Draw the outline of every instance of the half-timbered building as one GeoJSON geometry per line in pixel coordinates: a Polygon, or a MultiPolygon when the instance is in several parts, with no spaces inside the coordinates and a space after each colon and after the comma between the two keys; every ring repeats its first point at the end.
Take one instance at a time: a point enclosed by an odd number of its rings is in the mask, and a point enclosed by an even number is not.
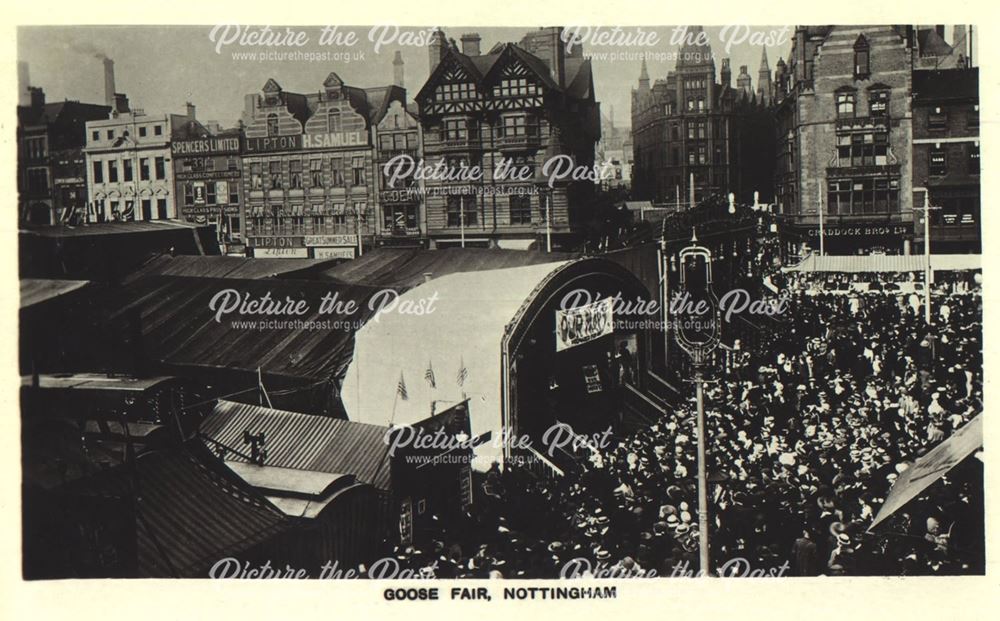
{"type": "Polygon", "coordinates": [[[599,107],[595,99],[591,62],[583,57],[580,45],[567,49],[560,28],[543,28],[525,35],[519,43],[499,43],[481,54],[479,34],[463,34],[461,50],[439,30],[429,46],[431,73],[416,97],[423,132],[424,166],[432,169],[443,162],[448,173],[424,180],[427,234],[433,246],[495,246],[511,248],[545,247],[547,236],[554,248],[569,247],[580,241],[594,187],[594,180],[552,179],[548,174],[559,163],[593,170],[595,146],[600,136],[599,107]]]}

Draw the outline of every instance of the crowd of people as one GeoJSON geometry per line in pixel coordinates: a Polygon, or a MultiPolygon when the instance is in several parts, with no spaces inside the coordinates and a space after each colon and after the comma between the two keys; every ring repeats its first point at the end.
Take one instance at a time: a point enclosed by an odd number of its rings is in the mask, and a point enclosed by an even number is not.
{"type": "MultiPolygon", "coordinates": [[[[934,291],[932,326],[925,325],[922,296],[908,295],[889,285],[846,294],[821,277],[768,273],[769,287],[789,298],[789,312],[752,347],[731,351],[722,370],[706,384],[706,411],[711,561],[713,571],[736,576],[901,575],[975,574],[984,572],[984,521],[982,465],[977,455],[970,456],[869,533],[869,528],[896,479],[920,457],[982,411],[982,312],[979,274],[949,278],[934,291]]],[[[611,448],[590,451],[563,477],[548,480],[516,466],[489,473],[491,494],[480,494],[463,524],[394,550],[403,564],[437,577],[690,576],[699,570],[695,406],[693,397],[650,425],[618,438],[611,448]]],[[[883,275],[872,282],[889,284],[900,276],[883,275]]]]}

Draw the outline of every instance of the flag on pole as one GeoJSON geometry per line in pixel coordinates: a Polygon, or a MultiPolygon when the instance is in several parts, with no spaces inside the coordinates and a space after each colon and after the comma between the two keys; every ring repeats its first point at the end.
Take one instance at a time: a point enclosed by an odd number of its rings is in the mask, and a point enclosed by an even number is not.
{"type": "Polygon", "coordinates": [[[468,376],[468,371],[464,363],[464,358],[460,358],[460,368],[457,375],[457,382],[459,386],[463,386],[468,376]]]}
{"type": "Polygon", "coordinates": [[[429,359],[428,366],[425,372],[424,377],[429,384],[432,389],[436,389],[436,381],[434,373],[432,366],[432,363],[429,359]]]}
{"type": "Polygon", "coordinates": [[[408,399],[408,394],[403,375],[402,370],[400,376],[397,386],[396,392],[399,397],[404,400],[404,401],[408,399]]]}

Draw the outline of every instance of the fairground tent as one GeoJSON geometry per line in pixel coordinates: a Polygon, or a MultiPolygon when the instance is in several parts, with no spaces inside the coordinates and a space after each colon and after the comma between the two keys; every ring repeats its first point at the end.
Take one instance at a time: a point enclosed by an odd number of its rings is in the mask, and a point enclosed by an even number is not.
{"type": "Polygon", "coordinates": [[[354,355],[346,374],[342,390],[343,404],[351,420],[378,425],[413,424],[468,398],[473,437],[490,432],[493,439],[475,448],[474,468],[485,470],[492,462],[501,460],[502,445],[500,441],[503,415],[502,344],[507,327],[546,279],[571,262],[563,261],[521,267],[449,274],[420,285],[403,293],[391,311],[374,315],[355,335],[354,355]],[[422,315],[404,313],[405,308],[426,307],[433,299],[433,311],[422,315]]]}

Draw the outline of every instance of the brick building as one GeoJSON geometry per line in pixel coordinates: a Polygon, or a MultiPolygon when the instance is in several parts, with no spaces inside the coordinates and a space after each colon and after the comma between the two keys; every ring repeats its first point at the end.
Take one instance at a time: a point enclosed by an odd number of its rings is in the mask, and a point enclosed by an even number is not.
{"type": "Polygon", "coordinates": [[[579,44],[567,50],[559,28],[541,28],[525,35],[518,43],[500,42],[483,54],[479,34],[462,34],[461,50],[439,30],[430,44],[430,76],[415,98],[419,106],[426,167],[442,164],[455,175],[425,182],[427,233],[432,246],[460,245],[523,248],[544,245],[548,230],[554,248],[573,246],[581,241],[595,187],[593,181],[562,179],[550,188],[542,170],[549,159],[565,155],[554,162],[571,161],[574,166],[592,168],[600,129],[599,108],[595,98],[590,60],[584,58],[579,44]],[[470,180],[464,171],[480,170],[479,178],[470,180]],[[506,172],[496,168],[505,163],[506,172]]]}
{"type": "MultiPolygon", "coordinates": [[[[418,162],[422,156],[421,131],[415,104],[393,99],[389,104],[383,117],[375,126],[377,201],[378,206],[377,245],[408,246],[424,246],[426,233],[426,222],[423,206],[424,202],[419,183],[412,173],[390,186],[390,180],[385,173],[385,165],[398,161],[401,156],[418,162]]],[[[401,55],[397,50],[393,63],[394,69],[394,85],[404,89],[403,63],[401,55]]]]}
{"type": "Polygon", "coordinates": [[[914,234],[913,191],[914,165],[912,152],[913,126],[911,112],[914,70],[923,66],[949,66],[960,62],[961,52],[943,40],[943,28],[874,25],[870,26],[813,26],[796,28],[789,62],[776,77],[776,141],[775,202],[784,222],[781,228],[789,252],[800,253],[805,248],[820,249],[819,224],[823,214],[825,252],[832,254],[854,254],[872,252],[910,254],[914,234]]]}
{"type": "MultiPolygon", "coordinates": [[[[924,199],[918,188],[925,188],[929,191],[931,235],[931,251],[939,253],[981,253],[980,185],[979,98],[978,68],[954,68],[956,69],[915,71],[913,75],[913,166],[914,206],[920,208],[924,199]]],[[[915,242],[918,250],[922,251],[924,227],[918,226],[915,231],[915,242]]]]}
{"type": "Polygon", "coordinates": [[[241,150],[242,142],[242,131],[238,129],[211,133],[207,130],[198,136],[179,136],[171,142],[175,187],[175,195],[179,199],[178,217],[199,224],[214,224],[225,251],[240,253],[242,249],[243,198],[241,150]]]}
{"type": "Polygon", "coordinates": [[[354,257],[362,244],[370,245],[380,227],[375,208],[375,184],[373,128],[383,118],[392,101],[405,102],[405,91],[397,86],[363,89],[344,84],[336,73],[330,73],[318,93],[302,94],[284,91],[274,79],[268,79],[260,94],[246,95],[244,112],[245,138],[243,157],[243,185],[246,209],[244,238],[253,256],[317,258],[354,257]]]}
{"type": "MultiPolygon", "coordinates": [[[[771,143],[773,134],[772,117],[765,104],[771,97],[770,79],[762,85],[759,99],[753,90],[751,78],[745,65],[737,77],[737,86],[733,88],[729,58],[722,59],[721,82],[716,80],[715,55],[701,27],[693,27],[687,33],[686,42],[678,51],[676,69],[651,84],[645,62],[641,66],[638,87],[632,90],[632,137],[634,156],[633,197],[660,203],[687,205],[700,202],[712,195],[736,193],[740,200],[751,200],[755,190],[764,198],[769,197],[772,176],[769,159],[756,156],[771,143]]],[[[766,52],[761,61],[763,73],[768,74],[766,52]]]]}
{"type": "Polygon", "coordinates": [[[107,118],[112,108],[108,106],[70,101],[46,103],[42,88],[26,88],[29,100],[18,106],[17,146],[18,150],[18,223],[43,224],[78,220],[84,217],[87,205],[86,164],[83,148],[86,142],[85,126],[88,121],[107,118]]]}

